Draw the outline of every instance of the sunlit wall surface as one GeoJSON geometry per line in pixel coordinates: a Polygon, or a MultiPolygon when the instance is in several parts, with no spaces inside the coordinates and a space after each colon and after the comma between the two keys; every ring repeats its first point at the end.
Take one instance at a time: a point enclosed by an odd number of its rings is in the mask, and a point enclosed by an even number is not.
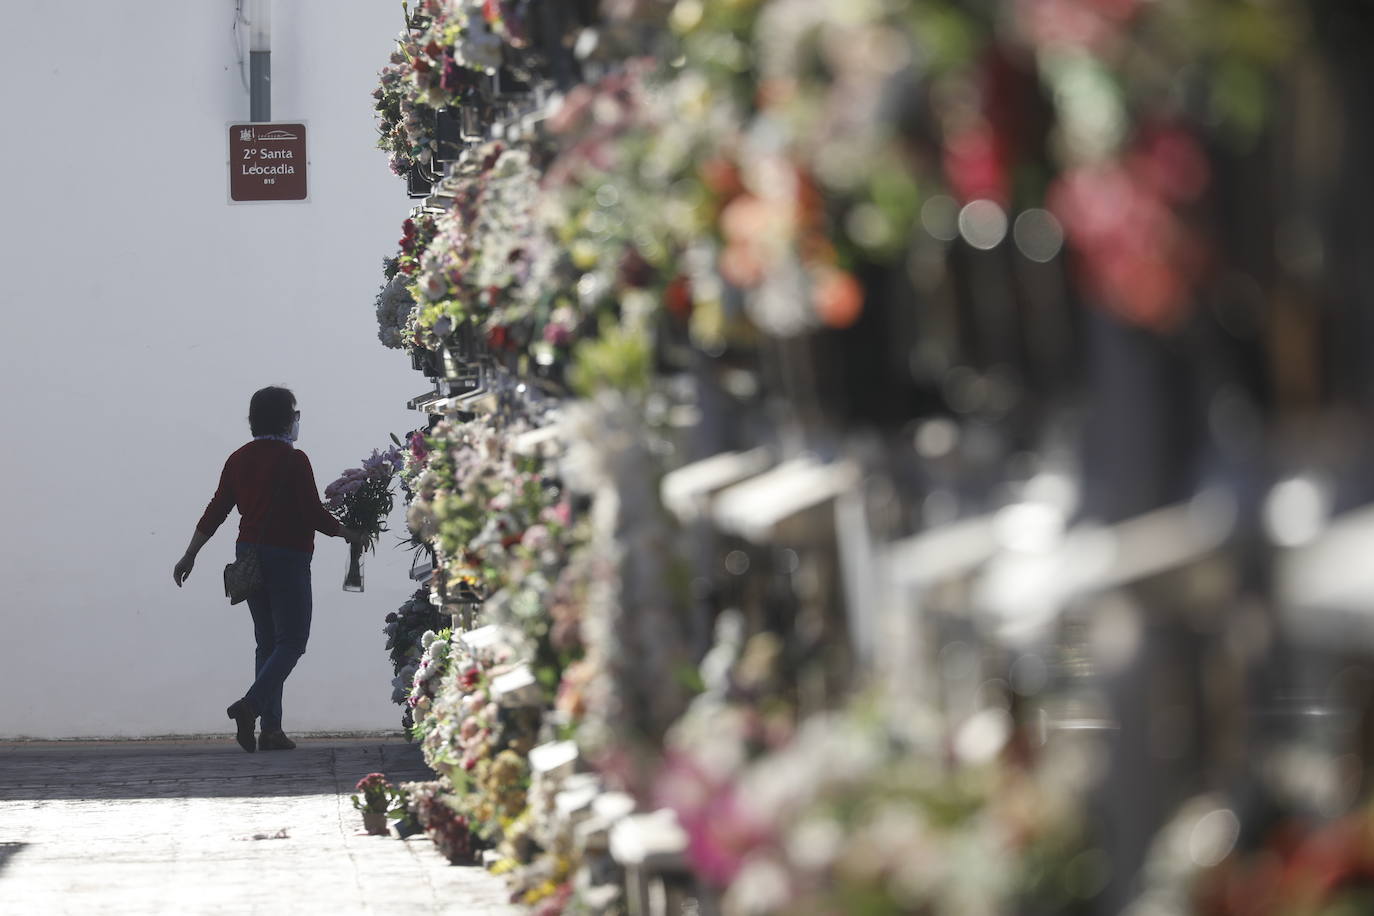
{"type": "MultiPolygon", "coordinates": [[[[361,4],[339,17],[321,0],[275,4],[273,75],[273,117],[309,123],[310,203],[232,206],[227,203],[226,123],[248,119],[249,100],[233,29],[236,4],[78,2],[61,5],[6,3],[0,35],[0,73],[15,88],[0,150],[0,268],[5,328],[0,337],[0,429],[4,429],[0,555],[0,736],[142,735],[225,731],[224,707],[250,683],[253,649],[248,613],[223,599],[219,570],[231,557],[236,514],[205,549],[185,590],[170,577],[229,452],[246,440],[248,396],[263,384],[284,384],[296,390],[303,416],[300,445],[312,459],[320,487],[417,419],[402,407],[416,385],[406,362],[376,345],[373,305],[381,263],[410,204],[375,146],[370,93],[401,13],[390,4],[361,4]]],[[[362,596],[340,592],[346,550],[340,540],[319,539],[315,564],[315,624],[311,645],[287,687],[287,731],[395,726],[381,618],[409,595],[404,554],[386,534],[362,596]]]]}

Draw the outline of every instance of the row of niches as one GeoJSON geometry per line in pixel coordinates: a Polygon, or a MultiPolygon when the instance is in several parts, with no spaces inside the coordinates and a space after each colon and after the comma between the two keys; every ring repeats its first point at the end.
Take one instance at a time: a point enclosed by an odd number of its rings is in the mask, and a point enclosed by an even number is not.
{"type": "MultiPolygon", "coordinates": [[[[426,2],[381,80],[382,141],[405,173],[422,161],[429,187],[406,223],[377,300],[379,335],[429,380],[401,470],[420,587],[387,621],[397,703],[438,778],[413,788],[414,808],[444,854],[507,874],[514,898],[538,912],[913,913],[1307,912],[1360,899],[1370,734],[1369,590],[1357,555],[1369,528],[1367,380],[1357,288],[1335,291],[1308,268],[1317,249],[1335,277],[1358,277],[1348,214],[1318,203],[1332,179],[1290,139],[1304,132],[1357,152],[1370,126],[1343,87],[1360,63],[1330,27],[1333,6],[1213,2],[701,0],[575,5],[552,45],[526,28],[558,3],[426,2]],[[1313,92],[1350,113],[1348,133],[1314,120],[1313,92]]],[[[1360,189],[1368,179],[1348,166],[1339,180],[1360,189]]]]}

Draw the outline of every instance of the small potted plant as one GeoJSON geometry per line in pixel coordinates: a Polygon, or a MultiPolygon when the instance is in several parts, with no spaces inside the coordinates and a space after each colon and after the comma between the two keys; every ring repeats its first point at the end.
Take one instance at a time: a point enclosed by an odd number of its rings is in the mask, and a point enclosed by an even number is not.
{"type": "Polygon", "coordinates": [[[355,787],[357,793],[350,796],[354,807],[363,814],[364,827],[369,835],[388,835],[387,816],[392,806],[392,800],[396,790],[381,772],[368,774],[359,780],[355,787]]]}

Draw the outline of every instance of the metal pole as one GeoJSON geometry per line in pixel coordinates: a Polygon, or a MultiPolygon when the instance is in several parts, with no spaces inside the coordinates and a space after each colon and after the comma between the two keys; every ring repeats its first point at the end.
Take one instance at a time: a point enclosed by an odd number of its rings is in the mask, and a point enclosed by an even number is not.
{"type": "Polygon", "coordinates": [[[265,122],[271,120],[271,74],[270,61],[271,39],[271,0],[248,0],[247,5],[250,46],[250,121],[265,122]]]}
{"type": "Polygon", "coordinates": [[[250,56],[250,120],[254,122],[267,122],[271,120],[270,51],[251,51],[250,56]]]}

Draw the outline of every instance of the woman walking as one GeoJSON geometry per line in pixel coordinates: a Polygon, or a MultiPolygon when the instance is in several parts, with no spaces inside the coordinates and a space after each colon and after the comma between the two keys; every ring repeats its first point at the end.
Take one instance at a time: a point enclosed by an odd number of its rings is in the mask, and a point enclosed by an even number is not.
{"type": "Polygon", "coordinates": [[[236,739],[245,752],[292,749],[296,745],[282,731],[282,689],[285,680],[306,648],[312,613],[310,569],[315,531],[363,545],[366,536],[342,526],[321,504],[309,459],[293,445],[298,435],[300,414],[291,390],[269,386],[256,392],[250,400],[249,422],[253,439],[227,457],[215,494],[198,523],[187,550],[174,567],[174,580],[179,588],[192,571],[196,555],[236,506],[241,514],[236,550],[239,557],[253,547],[257,549],[263,585],[246,599],[253,619],[255,640],[255,679],[245,695],[227,708],[228,717],[236,721],[236,739]],[[254,738],[255,722],[261,718],[261,734],[254,738]]]}

